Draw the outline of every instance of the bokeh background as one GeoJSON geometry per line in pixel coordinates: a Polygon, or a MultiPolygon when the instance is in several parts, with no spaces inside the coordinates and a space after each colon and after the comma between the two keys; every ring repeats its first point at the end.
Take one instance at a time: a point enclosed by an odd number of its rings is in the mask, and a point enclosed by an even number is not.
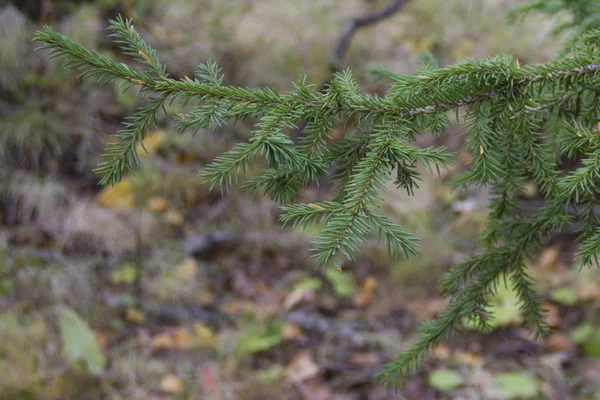
{"type": "MultiPolygon", "coordinates": [[[[226,84],[287,90],[302,75],[317,86],[328,80],[334,49],[347,22],[385,6],[386,0],[170,0],[25,0],[0,2],[0,399],[314,399],[510,399],[515,398],[600,399],[599,274],[593,270],[579,271],[572,261],[573,243],[568,236],[555,238],[531,265],[555,333],[535,342],[520,318],[514,294],[501,288],[494,304],[496,330],[488,334],[464,329],[449,343],[435,350],[397,394],[389,392],[373,380],[373,374],[414,338],[418,324],[436,315],[447,305],[436,288],[437,278],[453,264],[476,250],[476,238],[485,225],[486,189],[450,191],[450,180],[468,162],[457,123],[439,138],[425,133],[417,139],[420,146],[446,146],[456,153],[456,167],[439,178],[423,172],[420,190],[412,198],[390,186],[383,211],[421,237],[421,254],[409,261],[391,259],[375,239],[362,248],[356,262],[336,268],[316,269],[309,252],[316,229],[281,228],[277,204],[260,196],[254,200],[234,186],[229,193],[211,192],[199,182],[198,171],[217,155],[250,136],[252,120],[212,132],[180,134],[166,115],[148,138],[141,168],[115,187],[99,187],[92,171],[99,161],[105,144],[140,102],[134,92],[121,93],[118,82],[100,87],[93,81],[78,81],[76,72],[62,70],[60,60],[49,61],[31,40],[35,30],[47,23],[89,48],[128,63],[106,36],[107,20],[119,14],[133,18],[135,27],[156,50],[174,77],[192,76],[197,65],[209,58],[223,66],[226,84]]],[[[442,66],[469,58],[508,52],[524,64],[548,60],[561,49],[561,38],[551,32],[566,14],[551,18],[533,15],[509,26],[504,13],[520,0],[411,0],[386,19],[356,32],[342,61],[369,93],[384,93],[388,81],[371,73],[374,66],[400,73],[414,74],[425,51],[433,53],[442,66]]],[[[301,190],[298,201],[307,202],[328,198],[328,182],[301,190]]],[[[535,205],[537,189],[531,185],[522,197],[535,205]]],[[[168,109],[169,115],[187,110],[176,103],[168,109]]],[[[349,133],[340,125],[333,136],[349,133]]]]}

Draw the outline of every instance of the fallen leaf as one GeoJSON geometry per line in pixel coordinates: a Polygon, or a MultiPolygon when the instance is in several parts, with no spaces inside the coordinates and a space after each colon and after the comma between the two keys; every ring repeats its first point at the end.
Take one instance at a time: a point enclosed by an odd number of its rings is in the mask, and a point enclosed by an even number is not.
{"type": "Polygon", "coordinates": [[[176,268],[176,277],[182,281],[187,282],[195,279],[197,275],[198,268],[198,264],[195,259],[188,257],[180,264],[176,268]]]}
{"type": "Polygon", "coordinates": [[[214,346],[219,342],[213,331],[208,327],[200,323],[196,323],[192,325],[195,334],[196,334],[198,346],[203,347],[212,347],[214,346]]]}
{"type": "Polygon", "coordinates": [[[147,135],[142,142],[138,143],[136,147],[136,151],[142,159],[148,159],[152,157],[167,137],[164,131],[157,131],[147,135]]]}
{"type": "Polygon", "coordinates": [[[443,360],[442,361],[446,360],[450,357],[451,353],[451,351],[449,347],[442,345],[441,346],[435,347],[433,351],[433,356],[439,360],[443,360]]]}
{"type": "Polygon", "coordinates": [[[460,364],[466,365],[470,367],[474,367],[483,364],[483,358],[476,354],[469,352],[461,351],[457,351],[454,356],[457,362],[460,364]]]}
{"type": "Polygon", "coordinates": [[[441,391],[446,391],[454,389],[460,386],[464,383],[464,379],[457,371],[445,369],[442,369],[431,372],[428,377],[428,384],[435,389],[441,391]]]}
{"type": "Polygon", "coordinates": [[[292,309],[295,306],[304,301],[310,301],[315,299],[315,293],[311,290],[302,289],[300,290],[295,290],[288,294],[285,299],[283,303],[285,309],[288,310],[292,309]]]}
{"type": "Polygon", "coordinates": [[[178,163],[188,163],[196,161],[198,158],[197,154],[190,152],[183,151],[179,151],[175,153],[175,157],[178,163]]]}
{"type": "Polygon", "coordinates": [[[546,344],[548,348],[554,351],[561,352],[569,352],[574,349],[574,344],[572,340],[567,336],[563,334],[557,334],[559,333],[550,335],[546,339],[546,344]]]}
{"type": "Polygon", "coordinates": [[[570,337],[573,342],[577,344],[583,343],[591,339],[592,336],[597,328],[593,325],[589,323],[584,323],[576,328],[570,333],[570,337]]]}
{"type": "Polygon", "coordinates": [[[518,324],[522,322],[522,318],[520,310],[521,305],[520,305],[518,296],[516,292],[512,287],[508,287],[500,283],[495,296],[490,303],[493,304],[493,311],[494,319],[489,323],[495,327],[505,326],[513,324],[518,324]]]}
{"type": "Polygon", "coordinates": [[[573,288],[568,286],[564,286],[556,289],[552,292],[551,297],[552,300],[558,303],[563,304],[568,306],[572,306],[576,304],[578,300],[577,294],[573,288]]]}
{"type": "Polygon", "coordinates": [[[304,290],[317,291],[322,285],[322,280],[316,277],[312,277],[303,280],[299,282],[294,286],[293,291],[298,290],[304,290]]]}
{"type": "Polygon", "coordinates": [[[600,299],[600,285],[594,280],[584,280],[579,286],[577,293],[580,299],[585,301],[596,300],[600,299]]]}
{"type": "Polygon", "coordinates": [[[179,226],[183,224],[184,220],[183,216],[180,212],[176,210],[171,209],[164,214],[164,219],[167,224],[175,226],[179,226]]]}
{"type": "Polygon", "coordinates": [[[236,352],[241,355],[257,353],[263,351],[268,350],[281,343],[282,339],[282,323],[279,321],[273,321],[268,323],[258,325],[250,326],[239,333],[239,339],[236,346],[236,352]]]}
{"type": "Polygon", "coordinates": [[[553,247],[548,247],[543,250],[540,255],[538,259],[538,263],[537,264],[540,269],[545,270],[550,269],[554,267],[558,264],[560,253],[559,247],[551,246],[553,247]]]}
{"type": "Polygon", "coordinates": [[[174,375],[165,375],[161,380],[160,384],[160,388],[163,392],[172,394],[176,394],[182,392],[184,388],[184,384],[181,379],[174,375]]]}
{"type": "Polygon", "coordinates": [[[196,341],[194,335],[187,329],[183,327],[179,327],[174,330],[173,336],[173,341],[176,348],[183,350],[187,350],[194,347],[196,341]]]}
{"type": "Polygon", "coordinates": [[[546,320],[550,326],[551,326],[555,327],[559,325],[560,321],[560,314],[557,306],[551,303],[544,303],[542,306],[543,309],[546,310],[546,320]]]}
{"type": "Polygon", "coordinates": [[[133,209],[135,202],[135,194],[132,182],[127,178],[123,178],[120,182],[113,186],[105,186],[101,191],[98,197],[99,203],[105,207],[114,209],[120,212],[127,212],[133,209]]]}
{"type": "Polygon", "coordinates": [[[195,204],[198,198],[198,194],[195,188],[188,187],[185,191],[185,201],[187,205],[190,205],[195,204]]]}
{"type": "Polygon", "coordinates": [[[600,327],[594,327],[593,332],[589,339],[582,344],[582,348],[584,353],[589,357],[596,358],[600,358],[600,327]]]}
{"type": "Polygon", "coordinates": [[[509,373],[503,373],[495,376],[494,383],[495,388],[503,399],[516,399],[529,398],[537,396],[539,391],[537,382],[535,380],[524,373],[516,372],[509,373]]]}
{"type": "Polygon", "coordinates": [[[170,349],[176,346],[175,345],[173,339],[173,338],[170,334],[166,333],[160,333],[152,338],[151,344],[152,348],[156,350],[163,349],[170,349]]]}
{"type": "Polygon", "coordinates": [[[357,308],[364,308],[371,304],[373,300],[373,296],[378,283],[377,279],[372,276],[368,276],[364,281],[359,289],[353,297],[353,305],[357,308]]]}
{"type": "Polygon", "coordinates": [[[142,324],[145,322],[145,318],[142,312],[132,307],[127,307],[125,311],[125,320],[131,323],[138,324],[142,324]]]}
{"type": "Polygon", "coordinates": [[[289,310],[299,303],[303,301],[308,301],[313,300],[315,296],[315,292],[322,286],[322,282],[319,278],[311,277],[312,278],[305,279],[296,284],[290,293],[286,297],[283,304],[285,309],[289,310]]]}
{"type": "Polygon", "coordinates": [[[110,274],[110,280],[113,284],[120,285],[126,285],[134,283],[137,277],[137,269],[135,264],[130,262],[126,262],[126,263],[113,267],[110,274]]]}
{"type": "Polygon", "coordinates": [[[336,269],[332,268],[326,268],[324,271],[324,276],[332,286],[334,294],[339,297],[345,297],[350,296],[354,292],[355,288],[355,282],[353,274],[336,269]]]}
{"type": "Polygon", "coordinates": [[[519,194],[526,199],[530,199],[534,198],[537,194],[538,192],[538,188],[536,184],[532,183],[527,183],[523,188],[522,192],[519,194]]]}
{"type": "Polygon", "coordinates": [[[96,340],[96,336],[94,332],[84,320],[72,309],[65,307],[61,312],[59,318],[59,324],[61,332],[63,353],[68,360],[72,362],[83,360],[85,362],[90,372],[99,375],[103,373],[106,365],[106,359],[100,349],[96,340]]]}
{"type": "Polygon", "coordinates": [[[319,373],[319,367],[314,361],[310,352],[308,351],[303,351],[298,353],[286,368],[285,373],[286,377],[295,382],[301,382],[316,377],[319,373]]]}
{"type": "Polygon", "coordinates": [[[306,337],[299,326],[297,324],[290,322],[286,322],[282,328],[282,336],[284,340],[304,340],[306,337]]]}
{"type": "Polygon", "coordinates": [[[162,197],[153,197],[147,200],[146,206],[148,210],[154,213],[163,213],[168,208],[169,204],[166,198],[162,197]]]}

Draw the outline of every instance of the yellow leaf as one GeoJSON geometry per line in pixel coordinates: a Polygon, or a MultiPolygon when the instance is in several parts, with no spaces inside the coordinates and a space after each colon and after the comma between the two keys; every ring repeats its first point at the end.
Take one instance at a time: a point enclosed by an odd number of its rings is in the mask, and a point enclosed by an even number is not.
{"type": "Polygon", "coordinates": [[[378,282],[376,278],[372,276],[368,276],[363,283],[358,291],[354,294],[353,301],[354,306],[358,308],[363,308],[367,306],[372,303],[374,292],[378,284],[378,282]]]}
{"type": "Polygon", "coordinates": [[[285,374],[290,380],[297,382],[301,382],[316,377],[319,373],[319,368],[313,359],[311,353],[307,351],[303,351],[296,355],[289,365],[286,367],[285,374]]]}
{"type": "Polygon", "coordinates": [[[282,337],[286,340],[302,340],[306,338],[306,337],[299,326],[291,322],[287,322],[283,325],[282,330],[282,337]]]}
{"type": "Polygon", "coordinates": [[[154,213],[163,213],[168,207],[168,201],[163,197],[152,197],[147,201],[146,205],[148,210],[154,213]]]}
{"type": "Polygon", "coordinates": [[[445,346],[439,346],[433,349],[433,356],[437,359],[442,361],[446,360],[450,357],[451,353],[451,351],[449,347],[445,346]]]}
{"type": "Polygon", "coordinates": [[[142,148],[142,142],[138,143],[136,148],[137,152],[140,156],[140,158],[147,159],[151,158],[151,157],[161,145],[164,141],[167,135],[162,131],[157,131],[145,137],[143,144],[142,148]]]}
{"type": "Polygon", "coordinates": [[[178,327],[175,331],[173,335],[173,339],[175,347],[179,349],[186,350],[192,348],[195,344],[196,341],[194,335],[187,329],[182,327],[178,327]]]}
{"type": "Polygon", "coordinates": [[[184,282],[192,280],[196,277],[198,268],[197,262],[192,258],[188,257],[180,264],[176,267],[176,274],[177,278],[184,282]]]}
{"type": "Polygon", "coordinates": [[[145,322],[145,318],[142,312],[132,307],[128,307],[125,311],[125,319],[129,322],[136,324],[142,324],[145,322]]]}
{"type": "Polygon", "coordinates": [[[175,345],[172,336],[167,333],[160,333],[152,338],[152,340],[151,344],[152,348],[156,350],[163,349],[169,349],[175,347],[175,345]]]}
{"type": "Polygon", "coordinates": [[[538,188],[536,184],[532,183],[529,183],[524,186],[523,190],[520,194],[526,198],[527,199],[532,199],[536,196],[538,192],[538,188]]]}
{"type": "Polygon", "coordinates": [[[205,326],[205,325],[198,323],[193,324],[193,329],[197,337],[199,347],[211,347],[217,344],[217,339],[213,331],[208,327],[205,326]]]}
{"type": "Polygon", "coordinates": [[[473,367],[480,365],[483,361],[482,357],[476,354],[470,352],[458,351],[455,355],[455,359],[459,364],[463,364],[468,366],[473,367]]]}
{"type": "Polygon", "coordinates": [[[551,246],[553,247],[548,247],[543,250],[540,255],[538,261],[538,267],[543,270],[552,269],[557,266],[560,260],[560,249],[555,246],[551,246]]]}
{"type": "Polygon", "coordinates": [[[174,375],[165,375],[161,380],[160,385],[160,389],[164,392],[172,394],[176,394],[182,392],[184,388],[184,384],[181,379],[174,375]]]}
{"type": "Polygon", "coordinates": [[[183,224],[184,220],[184,219],[183,215],[179,212],[175,210],[171,209],[164,215],[164,218],[165,222],[171,225],[178,226],[183,224]]]}
{"type": "Polygon", "coordinates": [[[131,284],[135,282],[137,278],[137,268],[135,264],[128,262],[114,268],[110,273],[110,279],[113,284],[131,284]]]}
{"type": "Polygon", "coordinates": [[[104,206],[122,212],[130,211],[135,206],[135,195],[133,186],[131,182],[128,178],[124,178],[123,180],[114,186],[106,186],[100,193],[98,199],[99,203],[104,206]]]}
{"type": "Polygon", "coordinates": [[[321,210],[321,211],[325,210],[324,208],[318,205],[313,203],[309,203],[308,206],[314,209],[321,210]]]}

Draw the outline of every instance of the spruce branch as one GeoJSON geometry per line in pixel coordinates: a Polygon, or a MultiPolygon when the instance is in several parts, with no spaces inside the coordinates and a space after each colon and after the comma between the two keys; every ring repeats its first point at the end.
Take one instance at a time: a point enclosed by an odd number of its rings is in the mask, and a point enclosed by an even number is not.
{"type": "MultiPolygon", "coordinates": [[[[464,110],[465,146],[471,157],[467,170],[453,181],[455,186],[486,185],[493,192],[486,230],[481,237],[481,251],[451,268],[440,280],[440,287],[450,300],[450,307],[421,328],[418,339],[385,368],[378,378],[390,387],[398,388],[403,376],[413,371],[429,349],[450,338],[466,319],[485,329],[490,323],[476,311],[487,305],[500,279],[508,279],[518,296],[523,316],[539,335],[547,331],[542,303],[524,261],[535,256],[549,236],[575,221],[581,245],[577,255],[583,266],[596,262],[600,246],[597,211],[600,173],[600,142],[598,131],[600,105],[600,31],[587,29],[568,50],[568,54],[542,64],[522,66],[507,55],[469,61],[437,69],[431,62],[413,77],[386,73],[393,81],[385,96],[365,94],[349,70],[336,73],[322,92],[300,78],[287,93],[225,85],[221,69],[211,60],[199,66],[193,78],[172,79],[154,51],[134,29],[131,21],[120,18],[110,22],[111,37],[138,65],[133,67],[90,51],[46,25],[33,39],[42,42],[50,58],[63,57],[65,68],[77,69],[83,79],[94,78],[103,83],[122,80],[125,91],[136,85],[146,102],[129,118],[107,147],[104,161],[97,167],[101,184],[115,184],[139,164],[137,150],[151,126],[157,124],[157,113],[174,100],[195,106],[189,113],[177,115],[177,127],[183,131],[214,129],[235,120],[257,119],[250,141],[238,144],[215,159],[199,173],[211,187],[223,190],[238,180],[253,197],[263,193],[282,203],[281,222],[295,226],[322,225],[314,245],[316,262],[323,266],[334,260],[351,259],[372,233],[386,243],[390,254],[408,258],[418,252],[417,238],[385,216],[373,212],[384,200],[383,193],[393,176],[395,185],[413,196],[419,182],[418,163],[434,174],[453,163],[445,148],[420,148],[410,143],[422,131],[441,133],[449,126],[449,112],[464,110]],[[302,187],[335,170],[331,202],[291,204],[302,187]],[[529,182],[535,183],[546,203],[532,218],[519,215],[523,208],[515,198],[529,182]],[[354,125],[358,129],[334,141],[330,133],[339,121],[354,125]],[[581,164],[571,171],[564,171],[561,157],[579,157],[581,164]],[[287,135],[305,122],[304,135],[296,145],[287,135]],[[259,170],[258,175],[246,180],[244,175],[252,164],[259,170]]],[[[589,0],[567,1],[552,0],[552,4],[567,4],[575,17],[591,23],[585,12],[595,8],[589,0]]],[[[533,2],[528,10],[543,9],[545,2],[533,2]]]]}
{"type": "Polygon", "coordinates": [[[139,108],[136,113],[126,119],[125,124],[125,129],[119,131],[112,137],[116,140],[108,144],[103,155],[106,161],[102,161],[94,171],[101,176],[100,185],[110,184],[113,185],[121,181],[123,172],[128,172],[136,168],[139,163],[139,157],[137,153],[137,148],[138,144],[142,145],[149,126],[156,126],[157,122],[157,112],[164,108],[166,99],[163,97],[151,98],[147,104],[139,108]]]}
{"type": "Polygon", "coordinates": [[[594,264],[599,265],[598,259],[598,255],[600,252],[600,227],[597,227],[595,231],[584,240],[581,245],[577,254],[578,259],[579,259],[582,266],[591,266],[594,264]]]}
{"type": "Polygon", "coordinates": [[[541,246],[541,238],[561,229],[566,220],[556,213],[556,208],[547,208],[541,210],[533,221],[522,220],[506,224],[505,229],[514,234],[505,238],[507,243],[502,246],[489,248],[479,255],[467,259],[447,273],[442,280],[442,287],[450,299],[450,306],[433,320],[421,325],[417,340],[399,354],[395,360],[388,364],[378,376],[379,380],[392,389],[397,390],[402,377],[416,368],[428,350],[449,339],[462,322],[464,317],[473,316],[476,308],[487,303],[486,297],[495,292],[495,286],[502,277],[507,277],[516,271],[517,273],[512,280],[525,315],[531,318],[540,334],[548,331],[543,316],[544,312],[539,304],[539,297],[533,289],[529,278],[523,274],[524,258],[529,257],[541,246]]]}

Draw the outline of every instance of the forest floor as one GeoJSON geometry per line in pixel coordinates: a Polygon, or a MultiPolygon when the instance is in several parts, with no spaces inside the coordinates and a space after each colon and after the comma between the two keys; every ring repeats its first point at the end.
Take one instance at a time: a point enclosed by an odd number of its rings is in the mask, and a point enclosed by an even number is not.
{"type": "MultiPolygon", "coordinates": [[[[488,334],[463,328],[450,342],[435,349],[397,393],[387,392],[372,376],[415,338],[417,325],[435,316],[448,305],[435,286],[443,271],[477,250],[477,236],[484,227],[488,192],[480,188],[452,192],[451,180],[470,159],[462,150],[460,128],[456,123],[442,138],[425,134],[417,140],[421,146],[445,146],[456,153],[456,167],[439,178],[423,171],[421,187],[412,198],[390,186],[383,211],[422,238],[420,255],[408,261],[391,259],[374,238],[364,246],[355,263],[317,270],[309,252],[315,231],[280,227],[278,205],[263,197],[253,199],[235,187],[225,195],[200,184],[197,170],[237,141],[248,139],[252,125],[243,123],[211,133],[180,134],[166,117],[144,142],[146,149],[139,172],[113,187],[99,187],[92,172],[108,139],[139,103],[134,94],[120,92],[117,85],[97,86],[61,69],[58,61],[48,62],[30,41],[36,28],[47,22],[91,48],[126,62],[104,34],[108,19],[119,13],[130,16],[176,77],[191,76],[197,63],[211,57],[223,66],[228,84],[286,90],[302,73],[317,84],[326,79],[332,50],[345,22],[386,2],[351,0],[303,2],[267,1],[124,1],[100,0],[93,2],[28,0],[0,8],[0,326],[0,399],[243,399],[536,399],[600,399],[600,273],[573,265],[574,243],[568,235],[554,238],[529,268],[545,301],[553,334],[535,341],[520,317],[514,293],[501,284],[492,310],[496,328],[488,334]]],[[[471,57],[510,52],[524,64],[548,60],[561,46],[550,34],[554,22],[534,17],[508,29],[503,14],[514,1],[426,1],[411,2],[394,17],[357,33],[345,60],[369,93],[382,93],[387,82],[373,80],[367,68],[375,64],[397,72],[414,73],[422,50],[433,52],[443,65],[471,57]]],[[[303,189],[297,201],[314,202],[328,198],[328,185],[303,189]]],[[[535,204],[537,192],[532,184],[521,200],[535,204]]],[[[175,104],[168,109],[170,114],[186,110],[175,104]]],[[[339,125],[337,135],[351,134],[339,125]]]]}

